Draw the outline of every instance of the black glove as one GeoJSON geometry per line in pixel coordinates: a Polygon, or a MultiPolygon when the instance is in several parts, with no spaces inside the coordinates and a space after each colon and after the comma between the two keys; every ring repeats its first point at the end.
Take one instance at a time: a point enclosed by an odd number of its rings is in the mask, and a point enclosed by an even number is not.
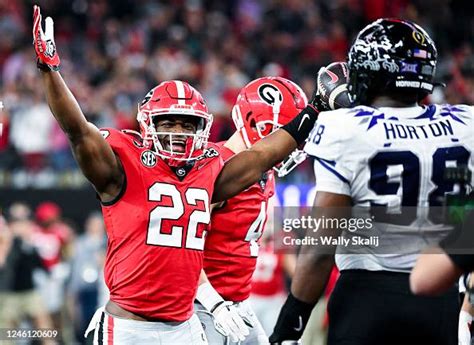
{"type": "Polygon", "coordinates": [[[309,100],[308,105],[310,105],[316,109],[320,112],[324,111],[328,111],[331,110],[327,103],[323,101],[323,100],[319,94],[317,89],[316,89],[313,91],[312,98],[309,100]]]}
{"type": "Polygon", "coordinates": [[[271,344],[279,344],[283,341],[288,340],[296,340],[300,339],[313,309],[315,304],[310,304],[299,300],[290,293],[280,312],[278,319],[273,332],[269,339],[271,344]]]}

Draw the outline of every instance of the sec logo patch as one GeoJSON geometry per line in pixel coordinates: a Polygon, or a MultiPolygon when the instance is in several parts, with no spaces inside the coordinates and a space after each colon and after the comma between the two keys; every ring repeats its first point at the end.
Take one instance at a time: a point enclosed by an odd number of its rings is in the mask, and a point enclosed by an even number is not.
{"type": "Polygon", "coordinates": [[[157,159],[155,153],[149,150],[142,152],[141,157],[141,161],[143,165],[150,168],[155,166],[157,162],[157,159]]]}

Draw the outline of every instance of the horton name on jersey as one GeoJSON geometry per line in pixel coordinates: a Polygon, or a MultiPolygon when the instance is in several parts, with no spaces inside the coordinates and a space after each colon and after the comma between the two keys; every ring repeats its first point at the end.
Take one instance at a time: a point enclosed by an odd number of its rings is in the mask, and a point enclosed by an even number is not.
{"type": "Polygon", "coordinates": [[[427,139],[444,136],[450,136],[454,135],[454,131],[451,123],[449,119],[443,119],[438,121],[427,124],[419,125],[408,125],[399,123],[391,122],[383,122],[384,127],[385,131],[385,135],[387,140],[399,139],[407,139],[411,140],[416,139],[427,139]]]}

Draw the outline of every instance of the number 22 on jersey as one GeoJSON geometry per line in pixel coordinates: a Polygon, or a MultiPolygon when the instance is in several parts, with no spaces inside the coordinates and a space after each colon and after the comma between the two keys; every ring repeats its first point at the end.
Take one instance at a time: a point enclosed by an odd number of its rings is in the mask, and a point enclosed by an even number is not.
{"type": "Polygon", "coordinates": [[[150,245],[154,245],[179,248],[183,247],[189,249],[204,250],[205,231],[200,238],[197,233],[199,223],[209,225],[210,221],[209,196],[205,189],[197,188],[188,188],[184,194],[185,200],[182,197],[176,186],[172,184],[162,183],[156,182],[148,189],[148,201],[154,201],[161,202],[165,196],[171,199],[171,206],[157,206],[150,212],[146,243],[150,245]],[[187,225],[172,225],[170,233],[164,233],[162,230],[164,221],[177,221],[181,219],[185,213],[185,207],[194,206],[198,206],[198,201],[202,201],[204,205],[204,210],[195,209],[190,213],[187,225]],[[183,245],[183,238],[185,232],[185,240],[183,245]]]}

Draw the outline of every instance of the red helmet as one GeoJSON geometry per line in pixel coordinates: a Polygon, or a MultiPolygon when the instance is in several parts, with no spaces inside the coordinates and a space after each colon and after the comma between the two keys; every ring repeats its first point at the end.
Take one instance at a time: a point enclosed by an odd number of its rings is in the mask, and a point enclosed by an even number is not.
{"type": "Polygon", "coordinates": [[[198,158],[206,147],[213,118],[209,112],[206,104],[200,93],[194,88],[186,82],[175,80],[163,82],[148,92],[138,108],[137,119],[140,126],[140,130],[143,140],[153,142],[155,152],[162,158],[180,161],[185,161],[198,158]],[[197,123],[196,132],[191,134],[190,133],[157,131],[155,126],[160,117],[171,116],[169,115],[190,116],[190,120],[197,123]],[[185,138],[186,142],[185,147],[185,152],[173,152],[173,142],[179,138],[185,138]],[[170,145],[167,151],[159,138],[168,138],[170,145]]]}
{"type": "MultiPolygon", "coordinates": [[[[306,96],[300,87],[290,80],[280,77],[263,77],[255,80],[246,85],[240,92],[236,102],[232,110],[232,118],[237,129],[240,133],[247,147],[249,147],[275,130],[289,122],[307,106],[307,100],[306,96]]],[[[279,176],[285,176],[306,158],[305,153],[300,150],[296,150],[283,162],[279,166],[275,168],[279,176]]]]}

